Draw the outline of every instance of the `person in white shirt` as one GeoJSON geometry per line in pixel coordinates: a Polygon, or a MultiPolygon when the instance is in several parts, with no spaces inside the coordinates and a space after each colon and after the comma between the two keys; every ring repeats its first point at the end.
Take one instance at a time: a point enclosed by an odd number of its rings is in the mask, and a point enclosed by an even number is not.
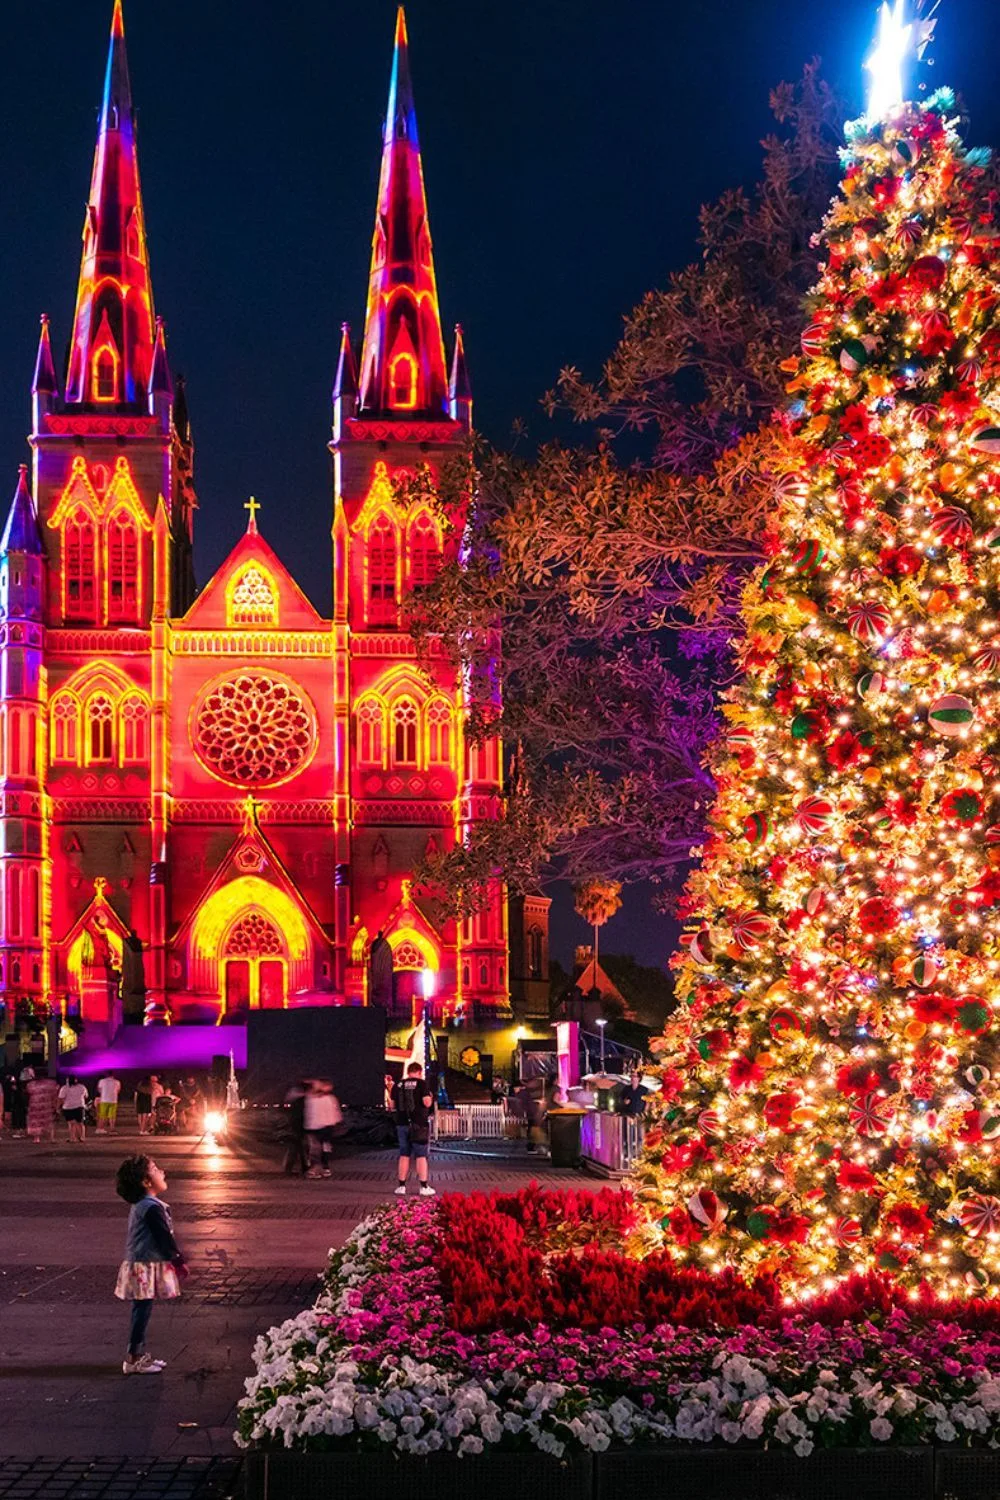
{"type": "Polygon", "coordinates": [[[85,1110],[89,1095],[87,1087],[71,1074],[58,1092],[58,1098],[68,1129],[69,1142],[83,1142],[85,1138],[85,1110]]]}
{"type": "Polygon", "coordinates": [[[332,1157],[334,1128],[342,1121],[342,1112],[330,1081],[312,1079],[309,1084],[304,1103],[304,1127],[310,1143],[310,1153],[312,1164],[307,1175],[311,1177],[331,1177],[330,1162],[332,1157]]]}
{"type": "Polygon", "coordinates": [[[97,1134],[113,1134],[115,1130],[118,1104],[122,1084],[112,1072],[100,1078],[97,1087],[97,1134]]]}

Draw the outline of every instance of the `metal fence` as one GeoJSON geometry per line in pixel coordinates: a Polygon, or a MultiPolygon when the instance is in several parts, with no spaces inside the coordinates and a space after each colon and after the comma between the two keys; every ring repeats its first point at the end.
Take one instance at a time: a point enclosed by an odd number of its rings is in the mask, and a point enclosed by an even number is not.
{"type": "Polygon", "coordinates": [[[583,1158],[610,1173],[624,1173],[640,1153],[644,1132],[644,1121],[619,1114],[593,1110],[583,1116],[581,1122],[581,1154],[583,1158]]]}
{"type": "Polygon", "coordinates": [[[506,1100],[495,1104],[462,1104],[446,1109],[439,1108],[434,1111],[433,1140],[452,1139],[501,1139],[505,1136],[508,1113],[506,1100]]]}

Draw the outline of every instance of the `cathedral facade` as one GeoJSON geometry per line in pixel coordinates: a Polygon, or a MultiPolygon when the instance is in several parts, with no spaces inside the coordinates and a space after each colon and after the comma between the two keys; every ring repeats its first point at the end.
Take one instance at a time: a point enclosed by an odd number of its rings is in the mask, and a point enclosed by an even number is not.
{"type": "Polygon", "coordinates": [[[262,1007],[367,1002],[369,948],[380,933],[392,947],[397,1018],[408,1021],[427,988],[436,1022],[485,1022],[510,1014],[508,915],[501,887],[471,922],[447,921],[411,881],[415,865],[498,812],[501,789],[500,744],[466,744],[461,683],[443,654],[420,658],[406,627],[405,599],[431,580],[458,533],[405,477],[437,472],[467,445],[473,410],[460,329],[446,360],[402,10],[397,23],[363,342],[356,349],[344,325],[331,414],[333,619],[321,617],[271,548],[250,501],[244,531],[214,578],[195,589],[193,447],[184,392],[171,375],[162,320],[155,315],[121,1],[116,1],[67,368],[57,371],[44,318],[32,390],[31,465],[23,467],[0,544],[0,996],[11,1018],[18,1005],[47,1002],[113,1028],[122,1017],[118,975],[143,953],[146,1020],[216,1022],[262,1007]]]}

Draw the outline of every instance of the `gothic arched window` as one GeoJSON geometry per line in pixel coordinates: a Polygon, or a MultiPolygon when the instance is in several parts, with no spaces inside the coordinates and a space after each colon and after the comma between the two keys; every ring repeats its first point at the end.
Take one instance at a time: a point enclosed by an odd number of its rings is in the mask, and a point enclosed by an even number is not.
{"type": "Polygon", "coordinates": [[[92,399],[101,402],[113,402],[118,398],[118,368],[119,362],[117,353],[110,345],[106,344],[96,349],[92,363],[92,399]]]}
{"type": "Polygon", "coordinates": [[[109,622],[137,623],[139,615],[139,543],[137,527],[133,518],[125,510],[119,510],[109,520],[107,531],[107,617],[109,622]]]}
{"type": "Polygon", "coordinates": [[[90,763],[111,763],[114,758],[114,706],[110,698],[101,692],[90,698],[86,707],[87,759],[90,763]]]}
{"type": "Polygon", "coordinates": [[[40,877],[38,867],[31,867],[28,873],[28,901],[27,936],[35,938],[40,937],[40,877]]]}
{"type": "Polygon", "coordinates": [[[410,551],[410,588],[415,591],[425,588],[433,582],[440,568],[441,558],[437,530],[431,515],[422,510],[412,522],[409,533],[410,551]]]}
{"type": "Polygon", "coordinates": [[[88,511],[79,506],[67,521],[64,532],[63,561],[66,619],[92,621],[94,613],[96,596],[95,533],[93,521],[88,511]]]}
{"type": "Polygon", "coordinates": [[[275,627],[278,623],[277,597],[272,582],[258,566],[249,566],[238,578],[233,588],[230,600],[229,623],[233,626],[260,626],[275,627]]]}
{"type": "Polygon", "coordinates": [[[428,706],[427,713],[428,735],[428,755],[430,764],[448,765],[451,761],[453,716],[450,704],[444,699],[436,699],[428,706]]]}
{"type": "Polygon", "coordinates": [[[412,698],[404,697],[396,700],[392,707],[393,747],[393,763],[397,766],[416,766],[418,762],[418,735],[419,721],[417,707],[412,698]]]}
{"type": "Polygon", "coordinates": [[[393,954],[394,970],[422,970],[424,966],[423,956],[415,943],[409,940],[404,940],[395,947],[393,954]]]}
{"type": "Polygon", "coordinates": [[[7,914],[8,930],[11,937],[20,937],[22,933],[22,912],[21,908],[22,888],[22,872],[19,867],[14,866],[9,869],[7,914]]]}
{"type": "Polygon", "coordinates": [[[144,763],[148,756],[148,737],[149,711],[146,701],[137,694],[125,699],[121,706],[120,715],[121,729],[120,733],[121,755],[123,763],[144,763]]]}
{"type": "Polygon", "coordinates": [[[368,617],[371,624],[395,624],[397,617],[397,538],[395,529],[388,517],[381,513],[371,526],[368,536],[368,617]]]}
{"type": "Polygon", "coordinates": [[[417,406],[417,387],[418,369],[417,362],[413,355],[407,352],[399,353],[390,363],[390,406],[395,409],[412,410],[417,406]]]}
{"type": "Polygon", "coordinates": [[[56,698],[52,710],[52,759],[54,763],[76,763],[78,755],[79,715],[79,705],[75,697],[67,694],[56,698]]]}
{"type": "Polygon", "coordinates": [[[357,713],[359,763],[367,765],[381,765],[383,761],[383,726],[384,716],[382,706],[377,700],[369,698],[360,703],[357,713]]]}

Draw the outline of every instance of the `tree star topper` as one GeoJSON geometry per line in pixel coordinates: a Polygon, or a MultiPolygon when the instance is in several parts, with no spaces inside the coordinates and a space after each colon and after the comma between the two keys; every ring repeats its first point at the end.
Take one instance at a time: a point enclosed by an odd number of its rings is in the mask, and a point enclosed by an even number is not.
{"type": "Polygon", "coordinates": [[[903,64],[910,57],[921,58],[933,34],[935,22],[932,18],[936,5],[925,19],[911,22],[905,20],[906,0],[895,0],[894,8],[884,0],[880,9],[878,42],[864,65],[871,75],[866,115],[870,121],[884,118],[904,103],[903,64]]]}

